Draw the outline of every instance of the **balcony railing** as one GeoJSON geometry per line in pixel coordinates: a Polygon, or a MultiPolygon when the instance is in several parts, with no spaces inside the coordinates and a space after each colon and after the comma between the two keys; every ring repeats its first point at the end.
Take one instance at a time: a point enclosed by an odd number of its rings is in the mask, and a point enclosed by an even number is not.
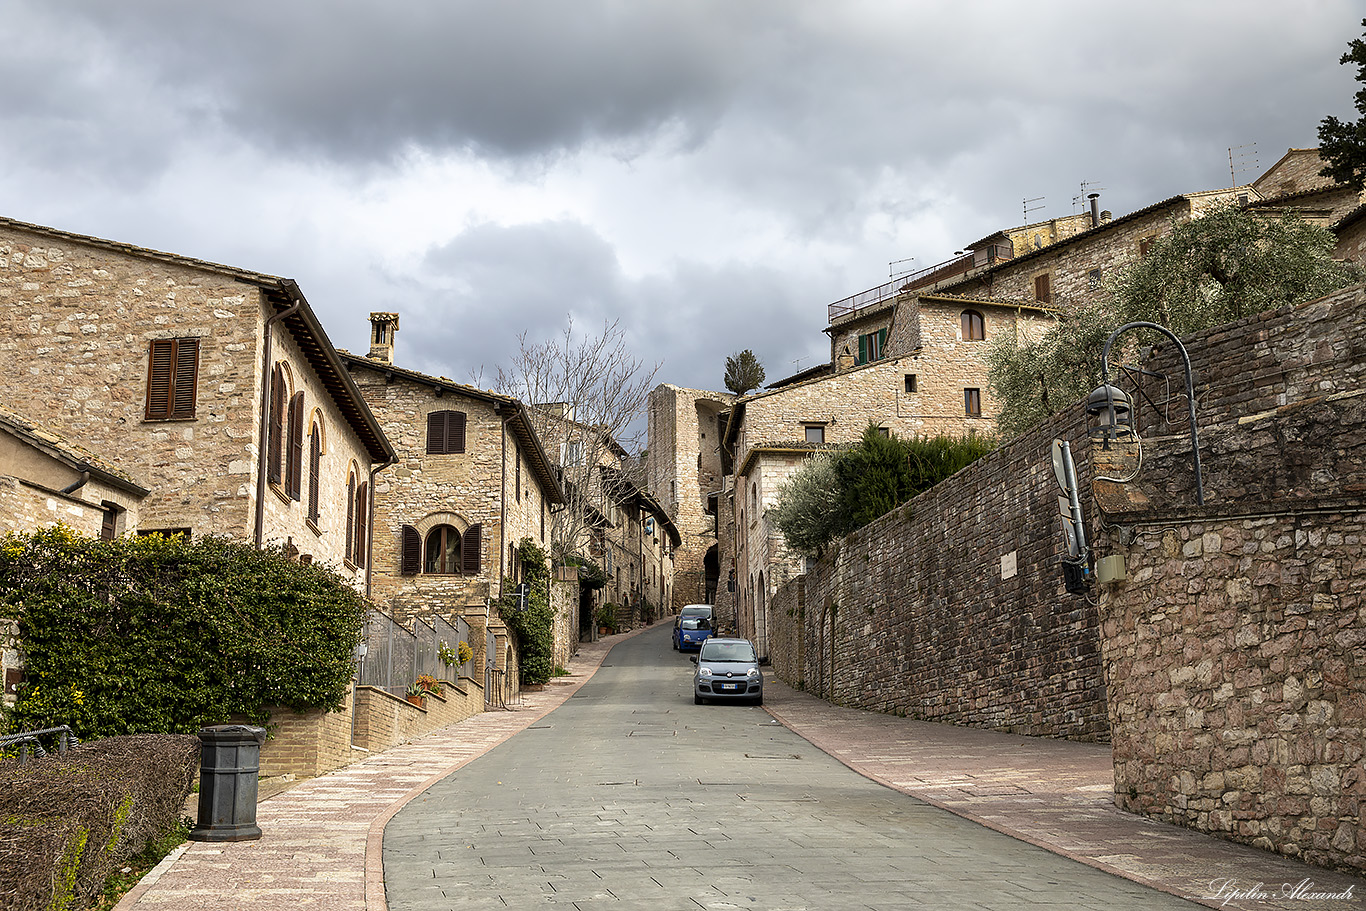
{"type": "Polygon", "coordinates": [[[955,258],[900,277],[876,287],[828,305],[828,321],[833,323],[836,319],[848,316],[892,298],[904,291],[915,290],[964,274],[971,270],[1013,258],[1013,247],[1009,243],[988,245],[955,258]]]}

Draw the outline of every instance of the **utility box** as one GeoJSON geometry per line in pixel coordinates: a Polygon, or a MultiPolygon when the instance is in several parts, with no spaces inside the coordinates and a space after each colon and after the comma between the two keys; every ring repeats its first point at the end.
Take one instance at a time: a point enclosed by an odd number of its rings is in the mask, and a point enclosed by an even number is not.
{"type": "Polygon", "coordinates": [[[188,835],[191,839],[201,841],[241,841],[259,839],[262,833],[256,822],[256,810],[261,747],[265,739],[265,729],[257,726],[228,724],[202,728],[198,735],[201,742],[199,803],[197,824],[188,835]]]}
{"type": "Polygon", "coordinates": [[[1098,560],[1096,566],[1096,574],[1098,582],[1105,584],[1126,580],[1126,563],[1123,555],[1109,555],[1098,560]]]}

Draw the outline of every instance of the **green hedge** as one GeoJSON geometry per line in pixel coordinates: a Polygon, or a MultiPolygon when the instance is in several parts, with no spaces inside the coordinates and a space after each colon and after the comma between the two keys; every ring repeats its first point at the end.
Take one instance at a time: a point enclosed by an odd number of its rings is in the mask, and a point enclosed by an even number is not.
{"type": "Polygon", "coordinates": [[[58,528],[0,538],[0,612],[17,619],[26,657],[25,675],[9,725],[13,731],[67,724],[83,739],[130,733],[193,733],[203,726],[239,719],[264,724],[269,706],[284,705],[299,710],[340,707],[353,672],[353,651],[360,637],[367,602],[338,575],[322,566],[296,564],[280,553],[221,538],[126,537],[106,542],[58,528]]]}
{"type": "Polygon", "coordinates": [[[521,580],[528,584],[529,590],[526,608],[519,608],[513,583],[505,579],[503,588],[505,594],[496,602],[501,617],[516,637],[521,683],[526,684],[545,684],[554,674],[553,612],[548,597],[549,571],[546,552],[529,538],[523,538],[518,547],[518,557],[521,567],[521,580]]]}

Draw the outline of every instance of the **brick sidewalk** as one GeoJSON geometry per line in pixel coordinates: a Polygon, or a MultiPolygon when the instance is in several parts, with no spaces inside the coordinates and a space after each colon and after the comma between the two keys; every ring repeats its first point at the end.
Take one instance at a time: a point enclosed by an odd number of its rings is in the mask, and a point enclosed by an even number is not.
{"type": "Polygon", "coordinates": [[[436,782],[516,734],[559,706],[595,673],[612,645],[644,630],[583,644],[568,668],[570,673],[539,692],[524,693],[523,703],[509,711],[491,710],[296,786],[258,805],[257,821],[264,834],[259,840],[233,843],[190,842],[175,851],[119,902],[115,911],[171,909],[178,911],[368,911],[386,909],[381,849],[384,826],[402,806],[436,782]]]}
{"type": "MultiPolygon", "coordinates": [[[[765,706],[783,724],[866,777],[1009,835],[1105,871],[1213,907],[1262,911],[1339,911],[1366,906],[1366,880],[1312,868],[1278,856],[1124,813],[1113,806],[1109,746],[1010,735],[916,721],[836,707],[770,679],[765,706]],[[1292,886],[1309,878],[1319,891],[1353,889],[1351,901],[1280,900],[1281,884],[1292,886]],[[1262,884],[1270,899],[1236,900],[1204,899],[1216,881],[1229,881],[1242,890],[1262,884]]],[[[118,904],[116,911],[174,908],[178,911],[386,911],[381,850],[384,827],[397,811],[429,786],[540,719],[562,703],[598,670],[611,645],[642,630],[583,645],[569,667],[571,676],[526,697],[516,710],[487,712],[297,786],[259,805],[257,817],[264,834],[258,841],[222,844],[190,843],[171,855],[118,904]]]]}
{"type": "Polygon", "coordinates": [[[775,681],[766,681],[766,709],[786,726],[863,776],[1003,833],[1102,870],[1211,907],[1273,911],[1366,908],[1366,879],[1329,872],[1268,852],[1147,819],[1114,807],[1111,746],[1020,736],[912,720],[835,706],[775,681]],[[1341,892],[1352,886],[1352,900],[1282,899],[1282,883],[1292,889],[1307,877],[1316,885],[1313,891],[1341,892]],[[1247,900],[1205,899],[1219,891],[1219,883],[1244,891],[1259,886],[1273,897],[1247,900]]]}

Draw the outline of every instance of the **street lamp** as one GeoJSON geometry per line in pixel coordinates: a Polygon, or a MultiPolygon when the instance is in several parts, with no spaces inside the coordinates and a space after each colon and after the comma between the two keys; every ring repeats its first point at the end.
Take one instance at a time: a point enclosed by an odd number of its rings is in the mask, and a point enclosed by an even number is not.
{"type": "Polygon", "coordinates": [[[1104,433],[1104,448],[1109,449],[1110,436],[1121,423],[1130,423],[1131,405],[1127,396],[1109,384],[1108,369],[1108,357],[1111,346],[1117,337],[1126,331],[1143,328],[1157,331],[1167,336],[1175,345],[1183,360],[1189,407],[1189,422],[1198,504],[1204,505],[1203,483],[1195,411],[1195,399],[1191,364],[1187,351],[1177,337],[1168,329],[1152,322],[1140,321],[1123,324],[1111,334],[1104,345],[1101,361],[1102,385],[1088,397],[1087,413],[1098,417],[1104,433]],[[1121,411],[1125,420],[1121,421],[1121,411]],[[1116,392],[1122,399],[1116,398],[1116,392]]]}

